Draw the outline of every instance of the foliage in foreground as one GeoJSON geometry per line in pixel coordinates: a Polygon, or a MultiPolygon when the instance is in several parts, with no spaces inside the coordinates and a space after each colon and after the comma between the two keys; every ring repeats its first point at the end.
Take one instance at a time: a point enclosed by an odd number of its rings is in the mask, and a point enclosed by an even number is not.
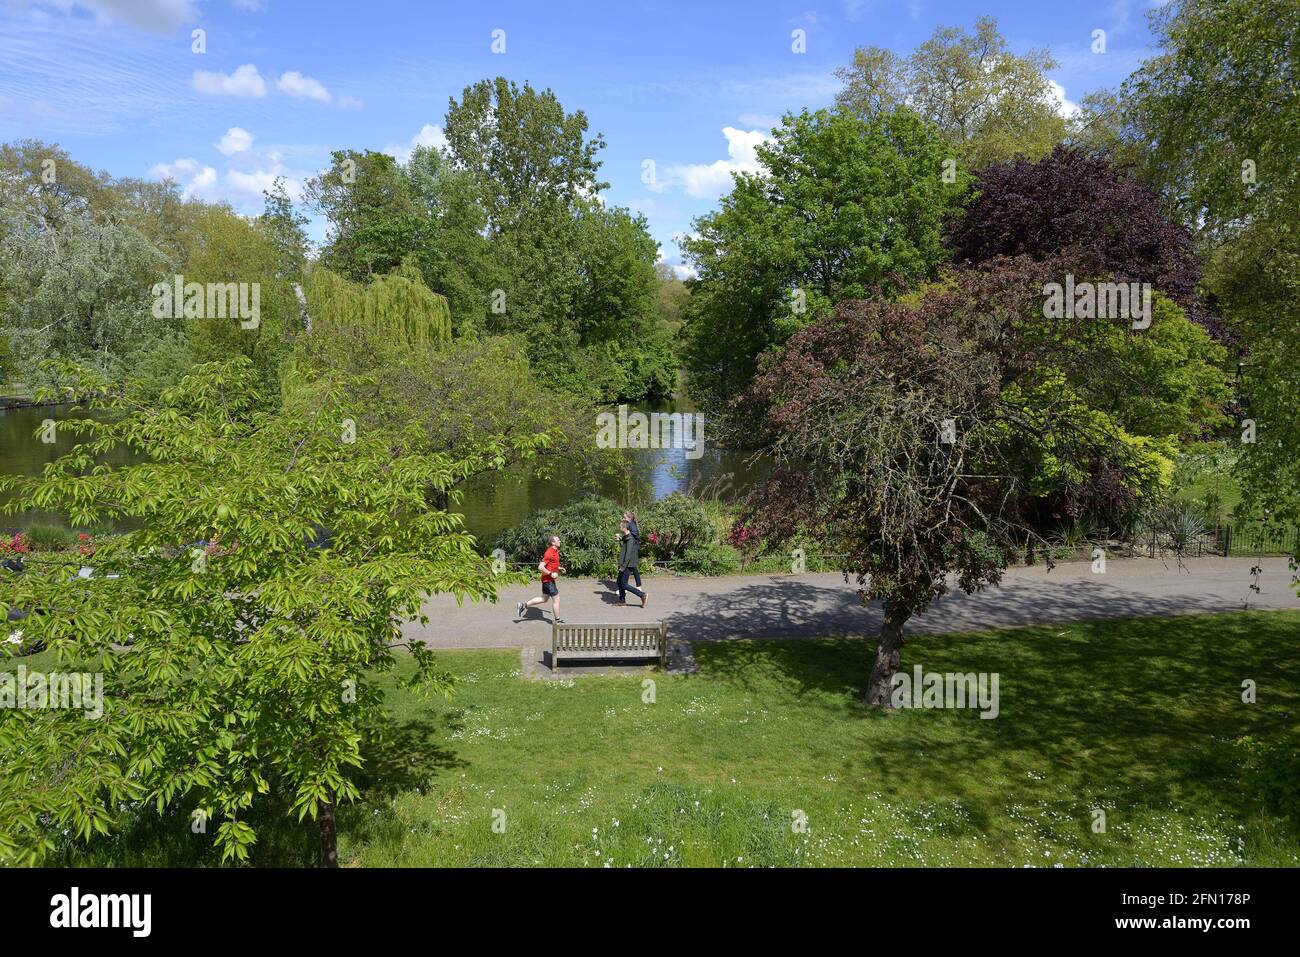
{"type": "MultiPolygon", "coordinates": [[[[100,545],[92,579],[72,577],[65,562],[31,560],[23,574],[7,578],[0,615],[15,607],[31,613],[21,624],[25,639],[51,649],[57,670],[102,673],[102,715],[96,720],[70,709],[1,710],[0,859],[39,862],[63,831],[82,839],[116,829],[134,806],[181,813],[212,838],[223,860],[245,860],[258,838],[254,809],[274,800],[286,815],[319,822],[321,863],[333,862],[335,806],[358,797],[354,775],[366,762],[367,741],[381,725],[382,697],[373,678],[393,665],[401,621],[418,615],[426,591],[484,600],[496,595],[491,573],[455,514],[427,507],[427,498],[458,480],[475,463],[421,451],[419,431],[357,431],[346,392],[325,379],[302,385],[275,416],[259,411],[255,367],[245,359],[199,367],[155,406],[120,397],[104,401],[110,420],[80,419],[64,424],[87,439],[36,478],[0,478],[0,491],[17,490],[8,507],[62,511],[78,526],[135,518],[141,527],[100,545]],[[119,469],[95,464],[94,456],[124,444],[148,460],[119,469]]],[[[451,685],[419,643],[411,648],[414,683],[445,693],[451,685]]],[[[95,394],[103,385],[82,377],[75,394],[95,394]]]]}

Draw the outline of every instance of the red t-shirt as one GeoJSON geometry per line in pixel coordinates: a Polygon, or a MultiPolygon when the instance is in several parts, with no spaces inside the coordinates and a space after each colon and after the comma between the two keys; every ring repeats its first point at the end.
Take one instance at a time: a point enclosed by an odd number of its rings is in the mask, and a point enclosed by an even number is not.
{"type": "Polygon", "coordinates": [[[553,580],[557,577],[556,574],[560,566],[560,557],[558,548],[551,546],[545,552],[542,562],[547,571],[542,577],[543,581],[553,580]]]}

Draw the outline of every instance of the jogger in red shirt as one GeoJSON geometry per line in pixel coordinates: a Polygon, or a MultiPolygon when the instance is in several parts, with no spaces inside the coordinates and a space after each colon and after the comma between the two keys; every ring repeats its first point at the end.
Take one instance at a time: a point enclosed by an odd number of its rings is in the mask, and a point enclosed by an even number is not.
{"type": "Polygon", "coordinates": [[[559,549],[561,541],[559,536],[551,536],[548,547],[537,567],[541,575],[542,595],[518,604],[516,621],[524,618],[529,608],[544,604],[548,601],[552,602],[553,619],[557,622],[564,622],[559,616],[560,604],[557,581],[559,576],[565,574],[566,570],[561,564],[559,549]]]}

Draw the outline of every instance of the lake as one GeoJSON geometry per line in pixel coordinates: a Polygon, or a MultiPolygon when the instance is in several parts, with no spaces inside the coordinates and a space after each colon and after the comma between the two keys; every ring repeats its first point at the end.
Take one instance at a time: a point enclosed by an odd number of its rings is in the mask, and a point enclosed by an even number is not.
{"type": "MultiPolygon", "coordinates": [[[[465,515],[467,529],[485,542],[538,509],[560,506],[587,492],[595,492],[625,503],[653,501],[679,491],[695,490],[708,497],[730,498],[750,485],[766,469],[747,469],[745,455],[709,447],[707,441],[702,456],[691,458],[683,448],[627,450],[628,474],[594,483],[575,470],[544,481],[525,474],[504,472],[481,476],[467,487],[458,511],[465,515]]],[[[46,464],[73,448],[75,436],[56,432],[56,443],[45,444],[35,435],[46,419],[86,417],[91,413],[66,407],[46,407],[0,410],[0,473],[38,475],[46,464]]],[[[0,516],[0,530],[17,531],[35,522],[67,525],[66,519],[54,513],[26,512],[0,516]]],[[[693,412],[688,402],[676,402],[640,408],[646,412],[693,412]]],[[[117,450],[107,461],[115,465],[131,464],[132,458],[125,450],[117,450]]]]}

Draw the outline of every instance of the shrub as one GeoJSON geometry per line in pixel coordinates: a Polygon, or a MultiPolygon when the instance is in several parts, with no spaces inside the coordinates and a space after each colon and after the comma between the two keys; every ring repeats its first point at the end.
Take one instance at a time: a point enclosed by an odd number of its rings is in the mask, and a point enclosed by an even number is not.
{"type": "Polygon", "coordinates": [[[550,535],[558,534],[563,541],[561,552],[564,565],[570,575],[588,575],[613,572],[617,564],[617,549],[612,537],[617,533],[623,510],[616,502],[594,495],[588,495],[561,507],[534,512],[518,525],[504,531],[496,539],[495,545],[506,553],[508,560],[534,565],[539,561],[547,546],[550,535]]]}
{"type": "Polygon", "coordinates": [[[714,522],[708,511],[698,500],[679,492],[646,507],[640,517],[641,546],[657,560],[672,560],[684,556],[689,550],[713,545],[718,537],[714,522]]]}
{"type": "Polygon", "coordinates": [[[705,546],[694,546],[687,549],[674,567],[677,572],[686,574],[717,575],[733,574],[741,569],[741,557],[735,548],[723,543],[715,543],[705,546]]]}
{"type": "Polygon", "coordinates": [[[33,551],[63,551],[73,548],[77,541],[76,533],[66,528],[49,524],[34,524],[26,531],[26,538],[33,551]]]}

